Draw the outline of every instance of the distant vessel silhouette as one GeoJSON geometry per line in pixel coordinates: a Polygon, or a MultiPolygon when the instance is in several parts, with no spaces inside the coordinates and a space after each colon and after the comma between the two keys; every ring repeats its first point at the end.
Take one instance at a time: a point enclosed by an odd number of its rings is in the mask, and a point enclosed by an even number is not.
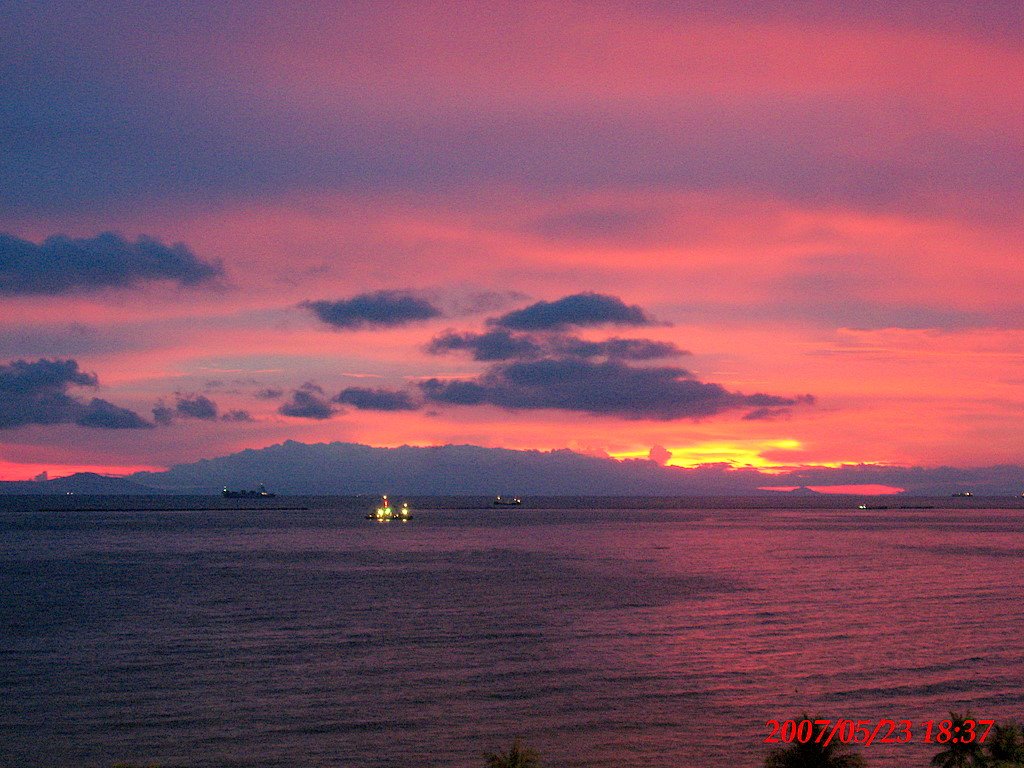
{"type": "Polygon", "coordinates": [[[493,506],[519,506],[523,503],[519,497],[503,497],[499,495],[493,500],[493,506]]]}
{"type": "Polygon", "coordinates": [[[973,493],[969,491],[964,491],[960,492],[952,493],[952,497],[972,497],[973,493]]]}
{"type": "Polygon", "coordinates": [[[934,509],[934,505],[899,505],[894,507],[886,505],[869,505],[861,503],[863,504],[858,505],[858,509],[865,510],[887,510],[891,509],[908,510],[917,510],[934,509]]]}
{"type": "Polygon", "coordinates": [[[230,490],[225,486],[222,492],[223,498],[271,498],[276,497],[276,494],[267,491],[264,484],[262,482],[257,490],[230,490]]]}

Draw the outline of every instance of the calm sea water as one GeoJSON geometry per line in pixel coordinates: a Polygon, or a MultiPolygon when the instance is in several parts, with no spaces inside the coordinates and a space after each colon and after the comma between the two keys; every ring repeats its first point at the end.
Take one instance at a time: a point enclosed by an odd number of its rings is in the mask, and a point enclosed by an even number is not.
{"type": "MultiPolygon", "coordinates": [[[[736,503],[549,500],[546,509],[486,509],[463,500],[413,500],[419,511],[409,524],[364,521],[368,499],[274,499],[276,505],[306,505],[306,510],[199,510],[231,503],[208,499],[0,498],[0,766],[89,767],[127,761],[165,766],[353,766],[401,768],[483,766],[482,752],[507,748],[516,735],[540,752],[547,765],[627,768],[761,765],[767,720],[808,713],[856,719],[940,719],[953,707],[994,719],[1024,718],[1024,510],[974,509],[899,510],[728,508],[736,503]]],[[[925,766],[936,747],[922,744],[889,747],[876,744],[863,751],[872,766],[925,766]]]]}

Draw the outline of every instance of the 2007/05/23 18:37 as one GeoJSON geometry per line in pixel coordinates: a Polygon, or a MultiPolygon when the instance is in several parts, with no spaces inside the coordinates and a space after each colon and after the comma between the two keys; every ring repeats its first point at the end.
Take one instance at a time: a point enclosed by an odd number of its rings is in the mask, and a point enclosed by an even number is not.
{"type": "Polygon", "coordinates": [[[967,719],[955,725],[952,720],[935,721],[931,720],[918,723],[916,738],[914,722],[906,720],[856,720],[805,719],[780,721],[770,720],[765,723],[771,730],[763,743],[807,743],[811,741],[826,745],[835,740],[845,744],[861,744],[867,747],[874,743],[903,744],[917,740],[926,743],[983,743],[991,730],[995,720],[967,719]]]}

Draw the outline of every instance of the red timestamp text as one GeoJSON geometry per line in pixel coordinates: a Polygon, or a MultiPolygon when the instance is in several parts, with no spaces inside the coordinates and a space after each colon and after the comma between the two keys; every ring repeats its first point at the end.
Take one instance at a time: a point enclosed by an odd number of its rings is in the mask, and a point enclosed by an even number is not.
{"type": "Polygon", "coordinates": [[[913,722],[908,720],[803,719],[799,720],[768,720],[765,725],[771,730],[763,743],[815,743],[827,746],[833,742],[869,746],[875,743],[892,744],[902,744],[914,742],[942,744],[951,743],[984,743],[995,721],[986,719],[969,719],[955,722],[951,720],[913,722]]]}

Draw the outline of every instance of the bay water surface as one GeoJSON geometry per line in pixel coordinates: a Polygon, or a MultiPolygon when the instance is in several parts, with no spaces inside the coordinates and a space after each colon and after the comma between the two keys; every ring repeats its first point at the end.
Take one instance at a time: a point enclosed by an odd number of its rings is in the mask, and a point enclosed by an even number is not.
{"type": "MultiPolygon", "coordinates": [[[[860,510],[850,500],[749,500],[549,499],[511,509],[489,509],[481,499],[414,499],[412,522],[379,524],[362,517],[373,505],[369,498],[279,498],[262,502],[186,497],[75,497],[0,497],[0,767],[109,767],[116,762],[166,766],[220,766],[414,768],[483,766],[482,753],[507,749],[516,736],[541,753],[545,766],[630,768],[756,766],[763,762],[767,720],[809,715],[858,720],[938,720],[968,708],[979,718],[1024,720],[1024,509],[992,509],[979,500],[959,508],[860,510]]],[[[925,766],[938,749],[916,727],[914,744],[863,748],[869,766],[925,766]]]]}

